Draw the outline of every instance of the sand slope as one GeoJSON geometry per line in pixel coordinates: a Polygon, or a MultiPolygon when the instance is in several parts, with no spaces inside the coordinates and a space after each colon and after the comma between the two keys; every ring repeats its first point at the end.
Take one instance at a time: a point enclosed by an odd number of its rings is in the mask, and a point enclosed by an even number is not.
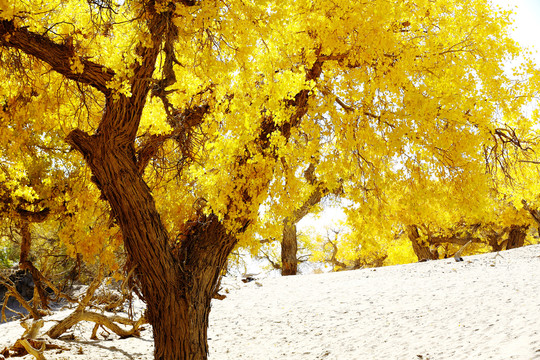
{"type": "MultiPolygon", "coordinates": [[[[316,275],[262,279],[245,284],[233,279],[226,279],[223,286],[230,291],[225,301],[213,301],[209,332],[210,360],[239,359],[428,359],[540,359],[540,246],[536,245],[498,253],[466,257],[464,262],[457,263],[452,259],[374,269],[316,275]]],[[[90,341],[90,326],[80,326],[74,331],[78,341],[62,342],[72,350],[59,353],[46,353],[47,359],[152,359],[152,342],[150,330],[145,331],[141,339],[90,341]]],[[[23,331],[17,323],[0,324],[0,347],[15,340],[23,331]]]]}

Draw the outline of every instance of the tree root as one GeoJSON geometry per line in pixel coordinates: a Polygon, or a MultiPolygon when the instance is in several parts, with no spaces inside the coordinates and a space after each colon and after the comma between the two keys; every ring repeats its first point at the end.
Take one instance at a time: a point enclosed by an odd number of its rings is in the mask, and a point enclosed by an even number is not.
{"type": "MultiPolygon", "coordinates": [[[[101,269],[98,275],[90,285],[85,293],[79,301],[77,307],[72,313],[52,327],[45,333],[52,339],[57,339],[76,324],[82,321],[88,321],[96,323],[91,335],[93,339],[97,338],[97,332],[100,327],[106,328],[120,337],[125,338],[133,336],[140,336],[140,331],[143,324],[148,323],[143,316],[136,321],[133,319],[116,315],[108,316],[97,312],[86,310],[90,307],[96,307],[96,302],[108,309],[111,305],[108,301],[104,302],[102,298],[95,296],[96,291],[102,283],[101,269]],[[132,327],[126,330],[118,324],[132,327]]],[[[7,300],[9,296],[15,297],[29,312],[33,320],[28,319],[21,321],[21,326],[25,327],[25,332],[21,338],[16,341],[14,345],[1,351],[0,354],[6,357],[15,356],[23,356],[30,353],[35,359],[42,360],[46,360],[42,352],[49,349],[55,349],[70,350],[60,346],[48,343],[43,339],[37,340],[39,331],[44,323],[38,310],[32,307],[17,291],[11,283],[4,281],[8,291],[4,303],[4,308],[2,311],[2,316],[7,304],[7,300]]],[[[130,292],[126,289],[122,289],[123,296],[118,296],[120,299],[115,298],[112,305],[116,306],[125,300],[125,296],[130,292]]]]}

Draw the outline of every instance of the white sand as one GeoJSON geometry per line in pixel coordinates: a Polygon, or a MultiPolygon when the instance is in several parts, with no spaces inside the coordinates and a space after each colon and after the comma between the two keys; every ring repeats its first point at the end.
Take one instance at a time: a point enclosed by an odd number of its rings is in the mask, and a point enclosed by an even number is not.
{"type": "MultiPolygon", "coordinates": [[[[267,278],[245,284],[229,279],[224,282],[230,293],[225,300],[213,302],[209,332],[210,360],[241,359],[412,359],[513,359],[540,360],[540,244],[499,253],[466,257],[464,262],[457,263],[452,259],[390,267],[336,273],[279,278],[267,278]]],[[[146,330],[140,339],[89,340],[91,325],[75,328],[76,341],[57,342],[71,349],[60,353],[45,352],[46,359],[152,359],[152,342],[150,330],[146,330]]],[[[17,322],[0,325],[0,348],[15,341],[23,332],[17,322]]]]}

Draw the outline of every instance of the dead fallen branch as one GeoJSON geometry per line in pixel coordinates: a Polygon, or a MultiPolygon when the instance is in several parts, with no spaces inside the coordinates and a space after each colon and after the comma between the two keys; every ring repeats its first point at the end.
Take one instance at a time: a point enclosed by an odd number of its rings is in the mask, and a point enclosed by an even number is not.
{"type": "Polygon", "coordinates": [[[122,338],[140,335],[140,327],[146,322],[143,316],[138,321],[132,321],[126,318],[121,318],[118,316],[113,316],[109,317],[105,315],[89,311],[83,311],[75,311],[59,323],[51,328],[46,334],[51,338],[56,339],[76,324],[82,321],[90,321],[107,328],[122,338]],[[116,324],[117,322],[130,325],[133,327],[127,331],[116,324]]]}
{"type": "Polygon", "coordinates": [[[39,330],[43,327],[44,323],[43,319],[39,319],[37,320],[29,321],[31,320],[21,321],[21,325],[25,330],[21,338],[24,339],[34,339],[38,336],[39,330]]]}
{"type": "Polygon", "coordinates": [[[27,352],[33,356],[38,360],[46,360],[46,359],[43,354],[43,350],[44,351],[46,347],[44,342],[41,343],[41,346],[39,350],[30,345],[27,339],[21,339],[17,341],[24,347],[27,352]]]}
{"type": "Polygon", "coordinates": [[[37,359],[44,359],[42,352],[49,350],[61,350],[66,351],[70,349],[59,345],[47,342],[43,340],[29,339],[18,339],[12,347],[7,347],[0,351],[0,355],[4,356],[5,358],[14,357],[21,357],[29,354],[33,355],[37,359]],[[41,353],[41,358],[39,354],[35,354],[32,352],[41,353]]]}
{"type": "Polygon", "coordinates": [[[454,258],[456,262],[460,262],[464,260],[463,259],[461,256],[461,255],[467,246],[471,243],[472,243],[472,240],[469,240],[466,244],[461,247],[454,255],[454,258]]]}
{"type": "Polygon", "coordinates": [[[136,321],[116,315],[110,316],[91,311],[86,310],[94,296],[95,292],[102,283],[101,271],[92,283],[91,283],[84,296],[75,310],[68,316],[52,327],[46,334],[51,338],[55,339],[59,337],[79,322],[84,321],[88,321],[93,322],[97,325],[94,329],[92,336],[95,336],[98,326],[102,326],[107,328],[122,338],[140,335],[140,327],[147,321],[142,317],[136,321]],[[131,326],[131,329],[125,330],[116,323],[131,326]]]}

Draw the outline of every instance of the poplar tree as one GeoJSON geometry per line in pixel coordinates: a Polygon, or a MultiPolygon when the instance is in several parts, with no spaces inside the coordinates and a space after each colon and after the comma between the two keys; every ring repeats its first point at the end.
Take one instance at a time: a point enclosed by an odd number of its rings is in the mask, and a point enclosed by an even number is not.
{"type": "MultiPolygon", "coordinates": [[[[0,0],[0,34],[2,85],[0,91],[2,142],[20,143],[20,135],[45,126],[56,140],[64,133],[66,143],[80,155],[91,172],[91,185],[109,205],[113,222],[121,228],[125,248],[147,305],[147,318],[153,328],[156,359],[205,359],[208,353],[207,332],[210,303],[229,254],[238,243],[250,241],[262,204],[290,200],[289,216],[313,193],[313,185],[300,189],[301,175],[312,163],[316,165],[315,177],[332,190],[342,185],[346,195],[360,205],[368,192],[401,181],[416,181],[419,177],[436,176],[450,183],[466,172],[477,169],[483,144],[494,136],[500,110],[510,117],[521,101],[520,88],[503,73],[504,62],[521,51],[508,35],[509,13],[496,11],[485,1],[357,1],[133,0],[0,0]],[[402,160],[408,176],[383,170],[402,160]]],[[[474,186],[474,180],[462,184],[464,192],[474,186]]]]}

